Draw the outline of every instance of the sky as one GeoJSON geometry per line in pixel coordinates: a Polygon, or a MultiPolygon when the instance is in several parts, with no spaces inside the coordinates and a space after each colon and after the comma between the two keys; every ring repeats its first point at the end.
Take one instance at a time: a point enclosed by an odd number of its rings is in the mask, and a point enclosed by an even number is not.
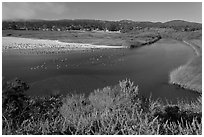
{"type": "Polygon", "coordinates": [[[115,21],[122,20],[145,21],[160,22],[164,22],[172,20],[182,20],[201,23],[202,21],[202,2],[173,2],[169,3],[165,2],[133,2],[134,3],[126,2],[112,2],[114,3],[106,2],[101,3],[97,2],[88,2],[84,3],[80,2],[74,3],[68,2],[64,3],[60,2],[18,2],[2,2],[2,20],[19,19],[43,19],[47,20],[68,19],[94,19],[115,21]]]}

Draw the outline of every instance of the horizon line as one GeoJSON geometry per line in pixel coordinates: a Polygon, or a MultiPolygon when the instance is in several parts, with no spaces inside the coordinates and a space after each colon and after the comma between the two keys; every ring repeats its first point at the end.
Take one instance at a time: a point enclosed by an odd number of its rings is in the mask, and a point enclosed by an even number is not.
{"type": "Polygon", "coordinates": [[[138,22],[145,22],[160,23],[164,23],[172,21],[183,21],[187,22],[194,23],[202,24],[202,22],[190,21],[179,19],[174,19],[162,22],[163,21],[146,21],[148,20],[144,21],[137,21],[129,19],[114,20],[97,19],[87,19],[89,18],[85,19],[83,18],[69,19],[63,18],[65,19],[22,19],[18,18],[20,19],[2,19],[2,23],[4,21],[30,21],[34,20],[49,21],[53,21],[68,20],[89,20],[104,21],[117,22],[125,20],[129,21],[138,22]]]}

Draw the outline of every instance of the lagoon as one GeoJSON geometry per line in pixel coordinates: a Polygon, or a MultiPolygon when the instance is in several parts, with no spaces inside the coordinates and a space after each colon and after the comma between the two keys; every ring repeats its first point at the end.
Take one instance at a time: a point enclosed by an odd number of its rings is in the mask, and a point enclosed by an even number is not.
{"type": "Polygon", "coordinates": [[[133,49],[99,49],[71,51],[66,53],[41,55],[19,55],[3,54],[2,59],[2,71],[3,77],[7,80],[17,77],[30,84],[30,88],[26,94],[33,95],[45,95],[53,93],[72,94],[83,94],[88,95],[95,89],[116,85],[119,81],[127,78],[134,82],[134,84],[139,86],[139,91],[144,97],[152,96],[153,99],[161,98],[163,100],[168,100],[172,102],[182,99],[190,101],[194,100],[200,95],[197,93],[189,90],[185,90],[176,86],[168,84],[170,72],[179,66],[184,64],[194,56],[193,50],[188,46],[179,41],[168,39],[163,39],[151,45],[133,49]]]}

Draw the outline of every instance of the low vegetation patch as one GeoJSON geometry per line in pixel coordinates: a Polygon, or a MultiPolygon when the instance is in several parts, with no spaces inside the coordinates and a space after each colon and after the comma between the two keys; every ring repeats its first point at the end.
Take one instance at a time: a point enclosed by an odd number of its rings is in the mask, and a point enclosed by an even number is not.
{"type": "Polygon", "coordinates": [[[2,97],[3,95],[2,130],[3,134],[28,134],[63,135],[129,135],[146,134],[150,135],[161,134],[175,135],[180,134],[202,134],[202,125],[201,121],[202,117],[201,97],[196,101],[190,103],[180,102],[176,104],[163,104],[160,100],[154,101],[152,99],[143,97],[138,94],[139,90],[130,80],[125,80],[118,82],[120,83],[112,88],[108,87],[98,90],[96,90],[87,97],[80,95],[75,95],[63,97],[59,95],[52,95],[45,97],[30,97],[25,95],[26,90],[29,88],[27,84],[20,80],[16,79],[9,82],[3,82],[3,90],[2,97]]]}
{"type": "Polygon", "coordinates": [[[122,34],[125,40],[126,47],[127,46],[131,48],[140,47],[140,46],[149,45],[154,43],[161,39],[160,33],[159,35],[157,32],[153,31],[137,31],[133,30],[135,31],[131,31],[127,33],[122,34]]]}

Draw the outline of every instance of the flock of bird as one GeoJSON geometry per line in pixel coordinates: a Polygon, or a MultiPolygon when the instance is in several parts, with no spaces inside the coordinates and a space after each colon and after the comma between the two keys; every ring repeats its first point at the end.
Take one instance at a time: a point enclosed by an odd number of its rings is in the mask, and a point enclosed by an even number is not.
{"type": "MultiPolygon", "coordinates": [[[[66,53],[76,50],[79,50],[83,52],[88,51],[92,52],[96,51],[97,48],[90,44],[74,43],[66,43],[57,41],[49,40],[40,40],[24,38],[7,37],[3,37],[2,40],[2,50],[4,54],[10,54],[31,55],[48,55],[66,53]]],[[[55,59],[54,63],[46,62],[44,62],[38,65],[28,68],[32,71],[39,70],[56,69],[58,70],[66,68],[74,68],[89,64],[95,65],[96,64],[100,64],[104,66],[108,64],[114,63],[111,60],[112,56],[115,56],[112,54],[108,56],[104,55],[97,55],[89,57],[88,59],[83,62],[83,61],[72,63],[68,61],[68,58],[59,59],[55,59]]],[[[117,61],[121,61],[120,59],[117,61]]]]}
{"type": "MultiPolygon", "coordinates": [[[[93,57],[89,58],[88,62],[87,61],[83,62],[84,61],[72,63],[70,62],[69,61],[67,58],[59,59],[54,59],[50,61],[44,62],[42,62],[44,63],[28,68],[32,71],[52,69],[54,69],[58,70],[63,69],[74,68],[79,67],[88,63],[92,64],[94,64],[98,63],[101,58],[102,60],[102,56],[101,55],[99,60],[99,58],[95,58],[93,57]]],[[[105,63],[104,64],[105,66],[105,63]]]]}
{"type": "Polygon", "coordinates": [[[87,51],[88,50],[94,51],[94,49],[114,48],[123,48],[125,47],[117,46],[113,46],[99,45],[95,45],[83,43],[69,43],[61,42],[57,40],[51,40],[33,39],[26,38],[8,37],[3,37],[2,40],[2,47],[3,53],[7,53],[12,52],[25,55],[34,54],[38,54],[36,55],[43,54],[53,54],[64,53],[75,50],[87,51]]]}
{"type": "Polygon", "coordinates": [[[12,54],[29,55],[47,55],[56,54],[67,53],[73,51],[79,50],[83,52],[89,51],[94,52],[95,50],[95,48],[85,48],[81,46],[81,47],[75,45],[75,46],[67,44],[68,45],[52,44],[41,44],[21,43],[17,43],[13,42],[15,43],[9,43],[5,44],[4,42],[2,49],[2,50],[4,54],[12,54]]]}
{"type": "MultiPolygon", "coordinates": [[[[116,63],[108,59],[112,58],[110,57],[112,56],[107,56],[100,55],[96,56],[92,56],[88,58],[85,60],[77,62],[69,62],[71,61],[67,59],[69,58],[59,58],[45,61],[42,63],[38,65],[33,66],[29,68],[32,71],[42,70],[55,69],[55,70],[68,69],[75,68],[90,64],[93,65],[99,65],[97,64],[104,66],[108,65],[106,64],[113,65],[114,63],[116,63]]],[[[124,60],[120,58],[115,61],[122,61],[124,60]]]]}

